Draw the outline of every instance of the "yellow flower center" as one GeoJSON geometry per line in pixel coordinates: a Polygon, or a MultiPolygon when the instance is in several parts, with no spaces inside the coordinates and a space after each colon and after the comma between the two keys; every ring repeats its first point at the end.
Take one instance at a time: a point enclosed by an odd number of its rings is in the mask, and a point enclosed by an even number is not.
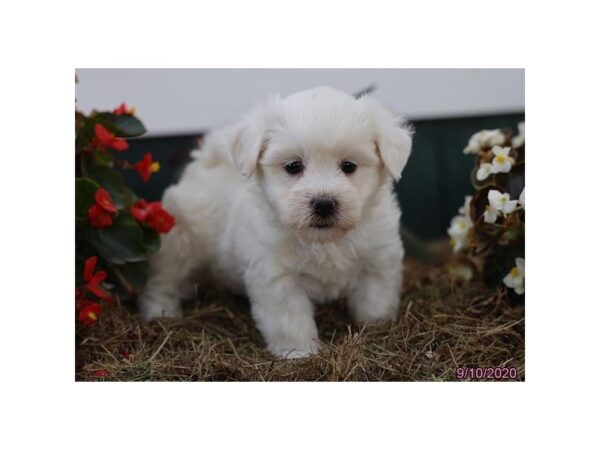
{"type": "Polygon", "coordinates": [[[499,164],[504,164],[502,163],[506,162],[507,158],[502,155],[498,155],[497,157],[496,155],[496,162],[499,164]]]}
{"type": "Polygon", "coordinates": [[[93,312],[89,312],[88,314],[88,318],[89,318],[94,321],[98,320],[97,319],[97,317],[95,313],[93,312]]]}
{"type": "Polygon", "coordinates": [[[517,267],[513,267],[510,273],[513,278],[515,278],[519,276],[520,275],[519,271],[517,267]]]}
{"type": "Polygon", "coordinates": [[[136,111],[136,108],[132,107],[129,107],[127,112],[131,115],[135,115],[136,111]]]}
{"type": "Polygon", "coordinates": [[[160,170],[160,166],[159,162],[153,162],[151,165],[151,172],[154,173],[158,172],[160,170]]]}

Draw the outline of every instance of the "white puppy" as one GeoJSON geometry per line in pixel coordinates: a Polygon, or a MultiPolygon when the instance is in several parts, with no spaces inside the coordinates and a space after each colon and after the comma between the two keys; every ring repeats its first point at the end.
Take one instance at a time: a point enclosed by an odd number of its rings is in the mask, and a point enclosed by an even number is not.
{"type": "Polygon", "coordinates": [[[392,189],[392,179],[398,179],[410,154],[411,134],[404,124],[374,99],[365,96],[359,99],[329,88],[318,88],[294,94],[284,99],[276,98],[255,110],[235,125],[208,134],[202,149],[195,152],[180,181],[164,193],[164,207],[176,216],[176,226],[164,238],[160,250],[151,261],[150,279],[140,299],[141,313],[148,320],[158,316],[177,316],[180,312],[180,299],[191,294],[196,273],[209,270],[232,289],[249,297],[253,316],[271,352],[279,357],[301,357],[319,350],[318,333],[313,316],[313,303],[345,298],[355,320],[359,322],[394,319],[399,305],[403,249],[399,234],[400,213],[392,189]]]}

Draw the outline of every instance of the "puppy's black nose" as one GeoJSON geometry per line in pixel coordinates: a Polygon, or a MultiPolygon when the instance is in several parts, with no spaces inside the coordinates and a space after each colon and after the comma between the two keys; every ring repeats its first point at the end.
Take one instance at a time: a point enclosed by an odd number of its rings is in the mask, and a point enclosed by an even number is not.
{"type": "Polygon", "coordinates": [[[318,216],[322,218],[326,218],[332,215],[336,210],[338,205],[337,201],[333,198],[329,196],[320,196],[322,197],[317,197],[312,200],[311,203],[314,213],[318,216]]]}

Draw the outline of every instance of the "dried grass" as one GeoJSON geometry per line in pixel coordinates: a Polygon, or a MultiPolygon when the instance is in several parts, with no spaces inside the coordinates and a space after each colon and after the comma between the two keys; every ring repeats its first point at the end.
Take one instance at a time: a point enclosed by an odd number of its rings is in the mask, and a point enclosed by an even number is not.
{"type": "Polygon", "coordinates": [[[130,308],[122,307],[107,310],[97,325],[89,329],[78,328],[76,350],[76,380],[155,381],[237,380],[242,381],[376,381],[401,380],[456,381],[456,367],[516,367],[519,380],[524,380],[524,306],[511,306],[502,291],[493,292],[479,283],[461,284],[450,278],[444,268],[432,268],[408,261],[406,266],[403,304],[397,322],[359,327],[348,325],[350,320],[343,306],[338,303],[318,308],[316,317],[321,338],[326,344],[318,355],[299,360],[277,360],[267,353],[250,315],[247,300],[233,297],[218,286],[207,286],[199,294],[199,300],[190,305],[183,318],[145,324],[130,308]]]}

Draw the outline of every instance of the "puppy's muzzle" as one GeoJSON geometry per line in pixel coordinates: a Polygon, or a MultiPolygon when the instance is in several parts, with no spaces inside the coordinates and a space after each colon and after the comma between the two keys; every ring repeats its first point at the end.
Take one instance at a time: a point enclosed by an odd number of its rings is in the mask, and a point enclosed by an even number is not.
{"type": "Polygon", "coordinates": [[[313,220],[312,221],[311,226],[319,228],[324,228],[332,226],[335,223],[338,210],[338,202],[334,197],[327,195],[322,195],[312,199],[311,203],[313,220]]]}

